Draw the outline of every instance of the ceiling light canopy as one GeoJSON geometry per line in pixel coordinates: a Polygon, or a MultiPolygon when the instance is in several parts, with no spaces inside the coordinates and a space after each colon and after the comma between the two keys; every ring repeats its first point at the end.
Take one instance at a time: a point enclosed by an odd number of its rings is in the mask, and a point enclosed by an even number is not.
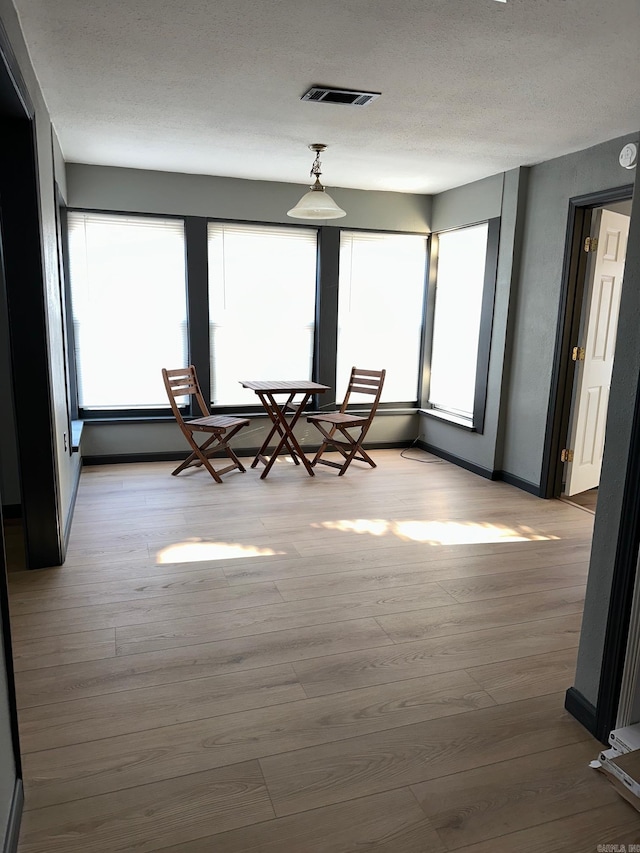
{"type": "Polygon", "coordinates": [[[295,207],[288,211],[288,216],[301,219],[334,219],[346,216],[346,212],[339,207],[330,195],[326,191],[320,180],[321,170],[320,153],[327,149],[325,144],[312,144],[308,147],[317,153],[310,172],[310,176],[315,178],[315,182],[311,185],[310,190],[300,200],[295,207]]]}

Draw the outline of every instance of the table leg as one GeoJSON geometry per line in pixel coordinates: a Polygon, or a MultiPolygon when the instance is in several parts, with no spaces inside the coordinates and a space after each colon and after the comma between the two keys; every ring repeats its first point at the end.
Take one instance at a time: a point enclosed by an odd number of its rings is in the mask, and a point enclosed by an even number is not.
{"type": "MultiPolygon", "coordinates": [[[[286,426],[286,410],[293,400],[296,394],[291,394],[285,403],[281,407],[277,402],[272,395],[266,395],[262,392],[256,392],[273,425],[269,433],[263,442],[254,459],[251,464],[251,468],[254,468],[261,460],[266,466],[269,462],[266,453],[273,436],[277,432],[281,438],[285,440],[287,448],[292,456],[296,465],[300,464],[295,451],[289,444],[282,426],[283,421],[286,426]]],[[[282,447],[282,441],[277,447],[282,447]]]]}
{"type": "Polygon", "coordinates": [[[278,405],[272,394],[265,394],[269,403],[270,416],[274,424],[269,440],[276,430],[281,434],[281,439],[274,450],[261,475],[261,480],[266,477],[280,452],[285,445],[295,460],[297,454],[311,477],[316,475],[293,433],[293,429],[312,394],[306,393],[296,409],[291,420],[287,421],[286,414],[287,408],[291,403],[294,395],[291,395],[282,407],[278,405]]]}

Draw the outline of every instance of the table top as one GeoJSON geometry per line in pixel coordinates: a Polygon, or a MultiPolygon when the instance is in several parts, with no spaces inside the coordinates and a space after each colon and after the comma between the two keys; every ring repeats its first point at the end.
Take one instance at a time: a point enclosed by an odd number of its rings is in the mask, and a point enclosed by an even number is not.
{"type": "Polygon", "coordinates": [[[288,380],[282,381],[270,380],[252,381],[248,380],[244,381],[240,380],[240,385],[255,392],[274,393],[322,393],[331,387],[307,380],[288,380]]]}

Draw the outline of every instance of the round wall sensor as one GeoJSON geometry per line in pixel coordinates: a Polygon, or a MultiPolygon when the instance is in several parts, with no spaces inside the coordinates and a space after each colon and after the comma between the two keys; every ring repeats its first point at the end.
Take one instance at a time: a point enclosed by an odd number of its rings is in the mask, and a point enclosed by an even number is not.
{"type": "Polygon", "coordinates": [[[627,143],[622,149],[619,156],[619,161],[620,165],[627,169],[633,168],[636,166],[638,149],[636,143],[627,143]]]}

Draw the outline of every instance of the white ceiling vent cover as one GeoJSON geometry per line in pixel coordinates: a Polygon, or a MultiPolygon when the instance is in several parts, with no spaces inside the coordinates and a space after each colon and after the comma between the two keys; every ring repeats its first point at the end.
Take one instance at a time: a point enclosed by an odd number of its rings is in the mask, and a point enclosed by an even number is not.
{"type": "Polygon", "coordinates": [[[368,104],[379,97],[381,93],[367,92],[352,90],[330,88],[317,86],[312,86],[301,98],[301,100],[338,104],[353,106],[364,106],[368,104]]]}

